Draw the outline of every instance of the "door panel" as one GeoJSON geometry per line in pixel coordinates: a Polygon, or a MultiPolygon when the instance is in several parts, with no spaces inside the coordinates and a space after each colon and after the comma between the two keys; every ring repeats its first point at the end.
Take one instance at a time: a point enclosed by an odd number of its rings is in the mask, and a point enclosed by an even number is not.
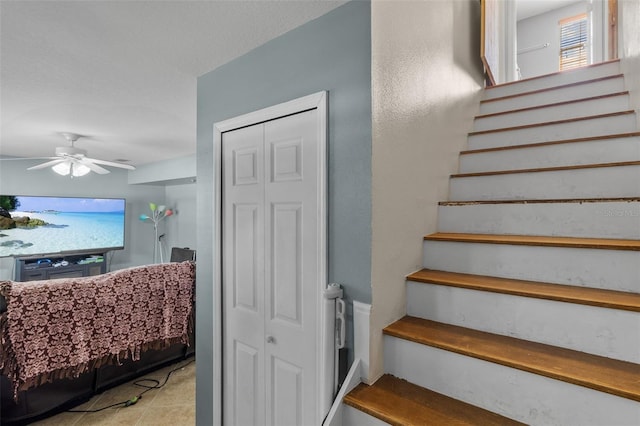
{"type": "Polygon", "coordinates": [[[224,361],[225,367],[223,375],[224,387],[229,392],[223,392],[225,424],[264,425],[264,400],[256,390],[264,388],[264,232],[263,228],[264,216],[264,181],[262,129],[250,127],[225,134],[222,145],[223,171],[223,255],[224,339],[224,361]]]}
{"type": "Polygon", "coordinates": [[[235,347],[234,354],[235,368],[233,369],[234,377],[235,400],[233,409],[233,413],[236,420],[235,424],[242,425],[252,425],[263,424],[261,417],[261,406],[256,399],[259,395],[256,391],[259,387],[261,382],[259,379],[260,362],[258,349],[254,348],[237,341],[233,342],[235,347]]]}
{"type": "Polygon", "coordinates": [[[301,260],[302,236],[301,232],[302,218],[302,205],[298,203],[280,203],[272,205],[272,226],[271,235],[273,235],[272,252],[273,261],[272,274],[271,308],[272,318],[288,322],[295,326],[302,326],[301,312],[302,284],[302,269],[301,260]]]}
{"type": "Polygon", "coordinates": [[[302,369],[285,361],[274,357],[272,360],[272,374],[273,380],[272,391],[274,403],[272,425],[303,425],[301,418],[301,409],[303,404],[301,400],[302,390],[302,369]]]}
{"type": "Polygon", "coordinates": [[[265,297],[270,302],[267,308],[266,334],[275,337],[274,343],[266,345],[265,352],[274,368],[267,370],[265,380],[274,386],[292,381],[292,372],[296,370],[296,385],[299,391],[294,398],[290,395],[280,400],[280,395],[287,395],[283,385],[266,394],[267,417],[277,426],[316,424],[317,379],[317,307],[321,287],[318,283],[318,177],[317,162],[318,152],[317,109],[265,123],[265,136],[266,174],[271,179],[265,186],[265,223],[269,224],[265,230],[265,239],[270,242],[267,255],[265,297]],[[297,418],[296,423],[289,423],[284,420],[297,418]]]}
{"type": "Polygon", "coordinates": [[[261,251],[259,245],[260,241],[258,225],[259,206],[255,204],[234,204],[233,208],[234,254],[234,279],[233,283],[234,301],[234,308],[243,308],[256,312],[260,310],[257,305],[258,293],[258,255],[261,251]]]}
{"type": "Polygon", "coordinates": [[[302,139],[296,138],[297,139],[277,141],[271,144],[271,167],[272,173],[270,182],[297,181],[302,180],[302,162],[301,164],[302,139]]]}
{"type": "Polygon", "coordinates": [[[234,184],[235,186],[242,185],[248,185],[259,184],[258,175],[258,157],[259,155],[257,147],[249,147],[241,149],[236,149],[232,151],[233,159],[233,170],[234,184]]]}
{"type": "Polygon", "coordinates": [[[222,276],[224,300],[224,424],[290,426],[318,424],[318,394],[317,351],[319,314],[318,305],[323,283],[319,283],[319,209],[318,160],[319,146],[317,109],[224,133],[222,140],[223,178],[223,267],[222,276]]]}

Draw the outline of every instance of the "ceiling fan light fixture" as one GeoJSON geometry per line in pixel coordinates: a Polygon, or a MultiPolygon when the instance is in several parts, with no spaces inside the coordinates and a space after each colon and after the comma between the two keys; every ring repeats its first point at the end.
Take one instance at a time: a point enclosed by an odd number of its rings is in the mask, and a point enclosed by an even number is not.
{"type": "MultiPolygon", "coordinates": [[[[42,159],[50,160],[43,163],[28,167],[27,170],[39,170],[51,167],[55,173],[63,176],[80,177],[92,172],[102,175],[110,173],[110,171],[102,166],[107,166],[130,170],[135,170],[134,166],[113,161],[109,161],[92,158],[87,157],[87,151],[73,146],[74,142],[81,136],[74,134],[68,134],[66,133],[62,134],[71,144],[71,146],[61,147],[56,147],[55,153],[55,157],[43,157],[42,159]]],[[[1,161],[5,158],[0,158],[1,161]]]]}
{"type": "Polygon", "coordinates": [[[72,176],[77,177],[83,176],[91,172],[91,169],[87,166],[83,164],[73,163],[71,167],[72,171],[72,176]]]}
{"type": "Polygon", "coordinates": [[[65,161],[59,163],[52,166],[52,170],[56,173],[63,176],[69,175],[71,171],[71,164],[69,161],[65,161]]]}
{"type": "Polygon", "coordinates": [[[52,170],[56,173],[60,175],[65,176],[71,174],[72,177],[80,177],[85,175],[91,172],[91,170],[88,166],[70,160],[66,160],[52,166],[52,170]]]}

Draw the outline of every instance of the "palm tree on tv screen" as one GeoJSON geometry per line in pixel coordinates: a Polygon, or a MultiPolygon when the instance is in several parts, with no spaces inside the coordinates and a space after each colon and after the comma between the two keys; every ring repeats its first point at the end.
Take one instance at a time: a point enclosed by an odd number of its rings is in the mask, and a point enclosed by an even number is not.
{"type": "Polygon", "coordinates": [[[12,211],[17,209],[20,205],[20,203],[17,197],[15,196],[10,196],[0,195],[0,208],[2,208],[8,211],[12,211]]]}

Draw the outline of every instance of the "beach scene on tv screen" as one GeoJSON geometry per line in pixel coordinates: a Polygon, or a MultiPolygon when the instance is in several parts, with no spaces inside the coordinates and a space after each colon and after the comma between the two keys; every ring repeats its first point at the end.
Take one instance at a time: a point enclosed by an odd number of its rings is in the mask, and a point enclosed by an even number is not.
{"type": "Polygon", "coordinates": [[[122,248],[124,244],[125,199],[75,198],[0,195],[0,257],[45,254],[112,248],[122,248]]]}

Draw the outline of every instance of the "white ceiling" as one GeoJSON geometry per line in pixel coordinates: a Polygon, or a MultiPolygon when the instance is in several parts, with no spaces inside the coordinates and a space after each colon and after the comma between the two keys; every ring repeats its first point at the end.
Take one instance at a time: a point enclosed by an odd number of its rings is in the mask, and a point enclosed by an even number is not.
{"type": "Polygon", "coordinates": [[[164,0],[106,0],[44,1],[0,0],[0,156],[37,157],[53,155],[55,147],[68,145],[59,132],[70,132],[84,135],[75,145],[88,151],[88,156],[105,160],[129,160],[131,165],[139,165],[194,154],[196,145],[196,78],[280,35],[341,5],[344,1],[314,0],[279,1],[164,0]]]}

